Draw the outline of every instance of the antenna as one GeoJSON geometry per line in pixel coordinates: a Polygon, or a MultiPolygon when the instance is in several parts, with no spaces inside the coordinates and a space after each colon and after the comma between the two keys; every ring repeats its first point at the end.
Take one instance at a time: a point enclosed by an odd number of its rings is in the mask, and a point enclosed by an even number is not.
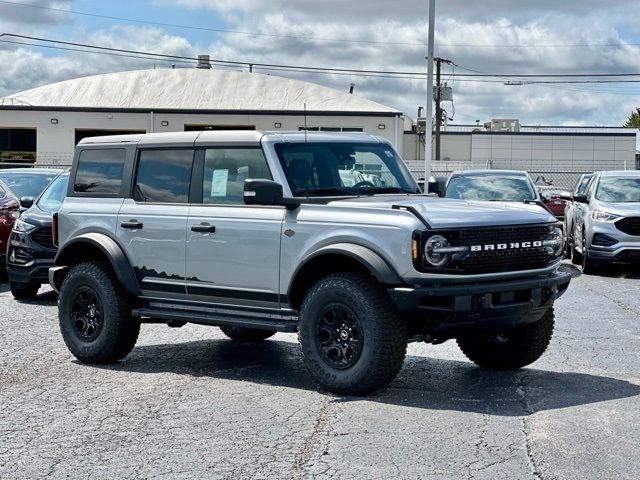
{"type": "Polygon", "coordinates": [[[307,174],[306,183],[305,181],[306,187],[306,193],[307,201],[309,198],[309,186],[310,174],[309,153],[307,135],[307,113],[306,102],[303,104],[304,108],[304,129],[305,151],[305,160],[308,167],[307,174]]]}

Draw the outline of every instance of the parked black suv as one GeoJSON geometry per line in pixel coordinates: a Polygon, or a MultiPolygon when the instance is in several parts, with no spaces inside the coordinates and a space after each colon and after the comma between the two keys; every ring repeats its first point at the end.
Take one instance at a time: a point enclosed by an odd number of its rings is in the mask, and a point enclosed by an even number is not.
{"type": "Polygon", "coordinates": [[[41,284],[47,283],[48,275],[48,270],[53,264],[57,250],[52,241],[52,233],[51,226],[53,214],[57,212],[65,198],[70,173],[64,172],[55,178],[35,202],[27,198],[22,199],[22,206],[28,208],[15,223],[9,238],[7,252],[7,272],[10,282],[11,291],[14,297],[19,300],[30,299],[36,296],[41,284]]]}

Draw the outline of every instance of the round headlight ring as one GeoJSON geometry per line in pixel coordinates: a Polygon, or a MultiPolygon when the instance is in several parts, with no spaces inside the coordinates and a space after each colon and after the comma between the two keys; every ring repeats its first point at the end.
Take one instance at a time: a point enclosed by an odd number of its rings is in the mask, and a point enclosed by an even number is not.
{"type": "Polygon", "coordinates": [[[450,246],[450,244],[446,237],[439,235],[434,235],[427,240],[424,251],[424,257],[427,263],[434,267],[442,267],[448,263],[451,258],[450,254],[444,253],[438,253],[433,250],[441,248],[446,248],[450,246]]]}

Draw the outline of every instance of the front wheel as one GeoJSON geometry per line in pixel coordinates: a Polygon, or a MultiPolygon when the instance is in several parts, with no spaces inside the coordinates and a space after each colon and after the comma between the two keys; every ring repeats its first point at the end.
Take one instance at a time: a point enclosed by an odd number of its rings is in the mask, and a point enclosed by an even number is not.
{"type": "Polygon", "coordinates": [[[61,286],[58,305],[60,329],[66,345],[73,355],[81,361],[87,363],[110,363],[121,359],[128,355],[135,345],[140,329],[140,321],[131,316],[131,307],[128,295],[122,287],[110,266],[103,262],[86,262],[73,266],[65,278],[61,286]]]}
{"type": "Polygon", "coordinates": [[[548,347],[553,333],[554,323],[554,311],[551,307],[545,313],[541,319],[534,323],[511,329],[500,333],[484,334],[458,338],[457,341],[458,345],[467,358],[481,367],[499,370],[515,370],[530,364],[539,359],[548,347]]]}
{"type": "Polygon", "coordinates": [[[306,366],[321,385],[328,390],[340,394],[366,394],[385,387],[395,378],[403,363],[407,346],[407,326],[392,304],[387,294],[372,277],[358,273],[337,273],[320,279],[308,292],[300,308],[299,323],[299,339],[306,366]]]}
{"type": "Polygon", "coordinates": [[[588,250],[586,245],[586,241],[583,236],[583,253],[581,259],[582,273],[587,275],[591,275],[597,273],[599,269],[600,265],[597,261],[593,260],[589,255],[588,250]]]}
{"type": "Polygon", "coordinates": [[[40,284],[23,283],[15,282],[10,282],[10,289],[14,299],[19,300],[31,300],[35,299],[40,288],[40,284]]]}

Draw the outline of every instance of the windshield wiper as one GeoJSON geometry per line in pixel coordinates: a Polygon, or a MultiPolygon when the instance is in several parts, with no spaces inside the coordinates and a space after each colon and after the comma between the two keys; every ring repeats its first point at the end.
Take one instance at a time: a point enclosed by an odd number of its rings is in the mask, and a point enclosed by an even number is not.
{"type": "MultiPolygon", "coordinates": [[[[402,193],[413,194],[417,192],[415,190],[397,187],[377,187],[373,188],[369,187],[365,187],[364,191],[368,193],[402,193]]],[[[360,189],[357,190],[360,191],[360,189]]]]}
{"type": "Polygon", "coordinates": [[[302,194],[306,195],[311,194],[328,194],[335,193],[348,195],[350,196],[359,195],[359,192],[355,192],[347,188],[335,187],[315,187],[317,188],[303,189],[299,189],[294,192],[295,195],[299,195],[302,194]]]}

